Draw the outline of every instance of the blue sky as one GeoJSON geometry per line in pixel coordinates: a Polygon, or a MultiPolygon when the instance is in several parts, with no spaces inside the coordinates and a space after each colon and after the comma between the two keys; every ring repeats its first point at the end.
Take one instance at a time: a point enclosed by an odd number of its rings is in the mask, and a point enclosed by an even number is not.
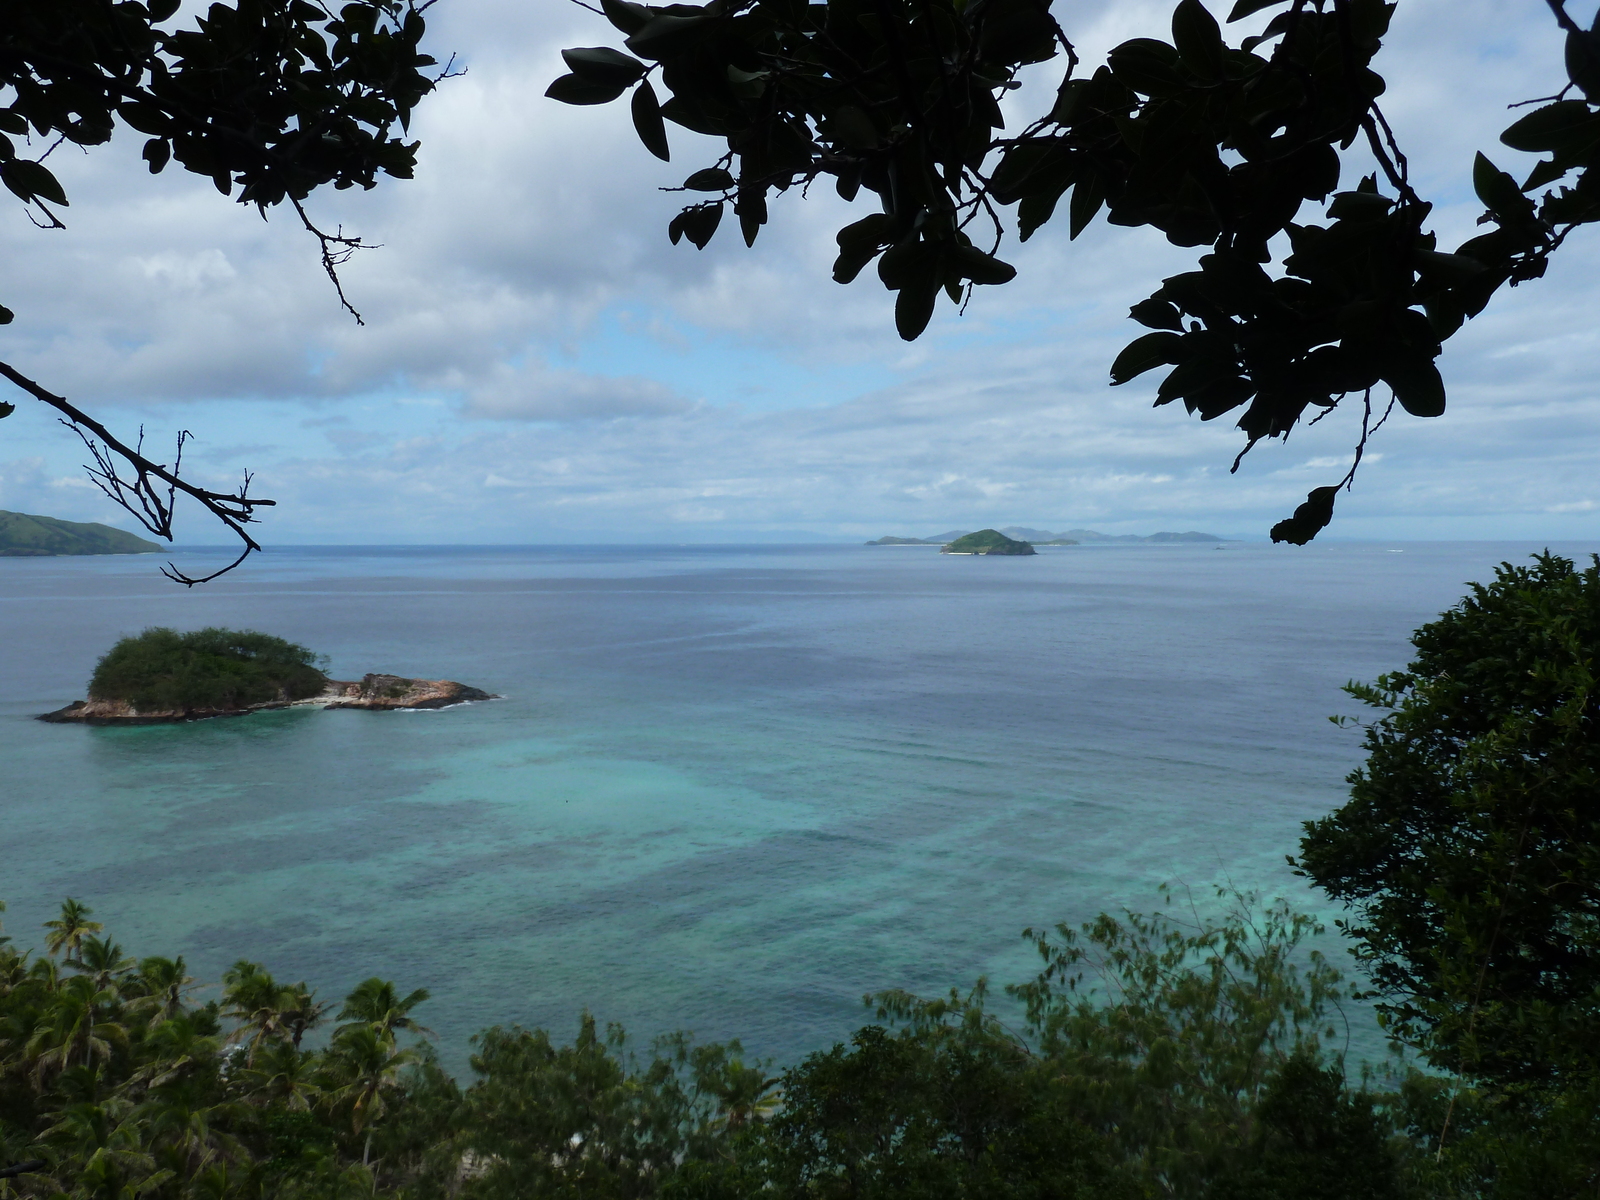
{"type": "MultiPolygon", "coordinates": [[[[260,531],[268,543],[727,541],[918,534],[1002,524],[1140,532],[1184,528],[1258,537],[1312,488],[1341,475],[1354,437],[1349,413],[1258,451],[1230,478],[1237,433],[1150,405],[1156,375],[1113,391],[1105,373],[1116,350],[1136,333],[1126,308],[1194,258],[1148,232],[1096,226],[1075,243],[1050,227],[1007,255],[1021,273],[1010,286],[980,290],[964,316],[944,306],[926,335],[908,346],[893,334],[892,298],[869,272],[848,288],[830,282],[833,234],[851,210],[826,190],[780,200],[754,250],[726,228],[704,253],[665,238],[677,198],[659,191],[716,156],[709,141],[673,127],[674,163],[663,165],[638,146],[623,106],[575,109],[542,99],[564,46],[616,42],[609,25],[565,0],[442,0],[430,11],[432,48],[469,68],[427,101],[414,127],[424,146],[417,180],[315,199],[314,215],[383,244],[346,268],[346,289],[369,322],[360,328],[340,312],[303,231],[221,200],[206,179],[146,173],[133,135],[84,156],[63,149],[51,160],[73,199],[66,232],[33,229],[17,206],[0,206],[7,302],[19,316],[0,336],[0,357],[128,430],[165,444],[182,428],[198,436],[187,459],[198,479],[228,485],[247,467],[278,505],[260,531]]],[[[1330,534],[1381,538],[1600,536],[1600,392],[1595,376],[1600,235],[1577,236],[1546,279],[1505,294],[1446,349],[1450,412],[1434,422],[1399,416],[1379,436],[1330,534]]],[[[1391,86],[1385,102],[1446,245],[1471,236],[1470,162],[1479,147],[1516,172],[1523,157],[1496,146],[1507,104],[1559,87],[1561,40],[1541,0],[1403,0],[1381,62],[1391,86]]],[[[128,524],[83,478],[81,447],[34,404],[0,425],[0,508],[128,524]]],[[[1170,3],[1057,0],[1057,14],[1089,63],[1125,37],[1164,33],[1170,3]]],[[[1028,111],[1055,85],[1049,64],[1010,103],[1028,111]]],[[[217,541],[196,513],[179,538],[217,541]]]]}

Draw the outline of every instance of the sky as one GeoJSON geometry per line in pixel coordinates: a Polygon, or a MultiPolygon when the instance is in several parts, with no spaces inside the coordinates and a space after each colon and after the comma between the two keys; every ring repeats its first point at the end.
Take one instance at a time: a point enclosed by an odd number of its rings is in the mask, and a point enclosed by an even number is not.
{"type": "MultiPolygon", "coordinates": [[[[674,160],[661,164],[637,142],[624,104],[575,109],[543,98],[565,46],[621,43],[604,19],[566,0],[440,0],[430,11],[429,50],[464,67],[420,107],[412,129],[422,142],[417,179],[312,198],[313,217],[379,244],[344,268],[345,289],[367,324],[342,313],[308,234],[279,212],[266,221],[180,170],[149,176],[131,130],[87,154],[63,147],[49,160],[72,200],[64,232],[35,229],[16,203],[0,203],[1,299],[19,314],[0,334],[0,358],[152,447],[192,431],[184,465],[198,482],[230,488],[250,469],[256,494],[276,499],[257,535],[270,544],[842,541],[1005,525],[1143,533],[1181,529],[1260,538],[1315,486],[1337,481],[1347,466],[1360,415],[1342,411],[1284,443],[1261,444],[1230,477],[1240,434],[1151,403],[1160,371],[1113,390],[1107,367],[1138,332],[1126,309],[1196,257],[1150,232],[1095,225],[1074,243],[1052,225],[1001,253],[1020,270],[1012,285],[979,289],[963,315],[943,301],[927,334],[908,345],[893,332],[893,299],[870,270],[848,287],[830,281],[835,230],[871,210],[819,186],[810,197],[781,196],[753,250],[729,222],[703,253],[665,236],[679,199],[663,191],[718,155],[716,143],[669,124],[674,160]]],[[[1600,535],[1600,388],[1595,369],[1600,231],[1572,238],[1543,280],[1505,292],[1445,348],[1449,411],[1434,421],[1397,414],[1375,440],[1327,536],[1355,538],[1592,538],[1600,535]]],[[[1563,83],[1560,35],[1543,0],[1402,0],[1378,66],[1390,82],[1384,102],[1445,249],[1473,235],[1472,155],[1479,148],[1517,175],[1534,161],[1497,144],[1509,103],[1550,94],[1563,83]]],[[[0,424],[0,508],[132,526],[83,476],[84,449],[41,405],[17,394],[18,413],[0,424]]],[[[1057,0],[1053,10],[1089,65],[1128,36],[1165,36],[1172,4],[1127,0],[1057,0]]],[[[1045,63],[1007,103],[1019,115],[1046,106],[1062,68],[1045,63]]],[[[225,541],[198,511],[180,515],[179,542],[225,541]]]]}

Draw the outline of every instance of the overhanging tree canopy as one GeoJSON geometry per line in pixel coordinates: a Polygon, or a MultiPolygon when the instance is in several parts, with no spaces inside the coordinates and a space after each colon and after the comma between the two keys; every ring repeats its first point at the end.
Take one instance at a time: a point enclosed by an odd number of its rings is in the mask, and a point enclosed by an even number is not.
{"type": "Polygon", "coordinates": [[[896,292],[895,325],[908,341],[925,330],[941,291],[963,304],[973,285],[1007,283],[1016,270],[995,256],[1010,225],[1023,241],[1063,210],[1074,239],[1102,210],[1111,224],[1157,228],[1175,245],[1204,249],[1194,270],[1166,279],[1131,315],[1148,329],[1110,365],[1114,385],[1167,366],[1156,404],[1180,400],[1204,421],[1235,413],[1245,450],[1352,401],[1362,409],[1353,465],[1340,483],[1317,488],[1271,536],[1302,545],[1330,522],[1337,490],[1350,484],[1369,436],[1397,404],[1415,417],[1441,416],[1447,397],[1435,360],[1448,339],[1503,286],[1537,278],[1573,229],[1600,217],[1600,27],[1581,29],[1558,0],[1546,0],[1567,35],[1566,74],[1556,95],[1512,124],[1501,138],[1511,148],[1548,154],[1521,183],[1480,153],[1471,169],[1486,232],[1447,252],[1425,228],[1431,207],[1409,183],[1406,159],[1377,103],[1387,86],[1373,66],[1395,6],[1382,0],[1236,0],[1229,22],[1269,13],[1261,32],[1231,40],[1200,0],[1181,0],[1173,11],[1170,41],[1139,37],[1113,49],[1104,64],[1084,65],[1045,0],[713,0],[704,6],[600,0],[629,54],[609,47],[573,48],[548,95],[570,104],[606,104],[631,90],[632,119],[645,147],[668,160],[667,122],[726,140],[727,152],[686,178],[685,189],[706,194],[671,220],[669,237],[705,247],[730,208],[748,245],[767,221],[770,197],[828,176],[846,201],[870,191],[881,209],[840,229],[834,279],[847,284],[875,260],[883,285],[896,292]],[[1008,135],[998,102],[1029,66],[1064,57],[1068,69],[1048,112],[1008,135]],[[1342,165],[1359,147],[1379,170],[1341,190],[1342,165]]]}
{"type": "MultiPolygon", "coordinates": [[[[0,0],[0,180],[27,208],[36,225],[59,228],[68,196],[43,159],[63,141],[87,148],[108,142],[120,124],[146,137],[143,156],[153,174],[174,163],[213,180],[219,192],[262,211],[287,202],[321,246],[322,263],[337,290],[337,268],[362,242],[317,228],[302,201],[320,186],[372,188],[380,174],[411,178],[419,144],[405,139],[411,111],[440,77],[425,72],[436,61],[418,50],[431,0],[353,0],[337,10],[306,0],[238,0],[233,7],[217,2],[190,29],[163,29],[179,8],[179,0],[0,0]]],[[[0,374],[61,414],[90,448],[94,481],[154,533],[171,541],[175,497],[181,493],[199,502],[243,541],[243,557],[258,546],[245,527],[271,501],[249,496],[249,475],[236,492],[218,494],[181,478],[182,434],[171,467],[145,457],[141,441],[130,447],[81,410],[0,361],[0,374]]],[[[182,583],[198,583],[169,565],[167,574],[182,583]]],[[[13,321],[13,311],[0,304],[0,325],[13,321]]],[[[0,403],[0,419],[11,414],[13,405],[0,403]]],[[[338,299],[360,320],[340,290],[338,299]]]]}

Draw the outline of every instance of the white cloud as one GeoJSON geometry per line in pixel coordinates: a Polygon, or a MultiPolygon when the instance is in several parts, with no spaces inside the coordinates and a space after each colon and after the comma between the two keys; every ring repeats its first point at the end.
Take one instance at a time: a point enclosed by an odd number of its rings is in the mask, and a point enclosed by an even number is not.
{"type": "Polygon", "coordinates": [[[514,421],[598,420],[623,416],[656,415],[687,411],[693,404],[658,382],[643,377],[603,377],[571,371],[551,371],[541,366],[521,369],[501,363],[488,380],[472,388],[463,410],[470,417],[514,421]]]}

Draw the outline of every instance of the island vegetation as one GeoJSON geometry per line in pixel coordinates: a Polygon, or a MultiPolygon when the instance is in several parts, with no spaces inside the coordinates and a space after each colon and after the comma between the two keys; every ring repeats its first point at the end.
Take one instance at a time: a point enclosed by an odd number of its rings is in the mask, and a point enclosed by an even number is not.
{"type": "Polygon", "coordinates": [[[33,515],[0,510],[0,557],[32,557],[150,553],[161,549],[157,544],[120,529],[99,523],[72,522],[53,517],[33,515]]]}
{"type": "Polygon", "coordinates": [[[940,553],[956,555],[993,555],[1016,556],[1032,555],[1037,553],[1031,543],[1010,538],[996,530],[986,529],[956,539],[943,547],[940,553]]]}
{"type": "Polygon", "coordinates": [[[267,709],[301,705],[338,709],[394,710],[438,708],[498,698],[483,690],[450,680],[424,680],[371,672],[358,681],[328,679],[313,651],[269,634],[212,627],[187,633],[156,627],[120,640],[98,663],[89,684],[89,698],[39,716],[45,722],[102,725],[166,723],[247,714],[267,709]]]}
{"type": "Polygon", "coordinates": [[[153,627],[118,641],[97,663],[89,684],[90,699],[124,703],[141,712],[233,710],[269,702],[298,700],[320,695],[328,681],[313,650],[268,634],[214,627],[181,633],[169,628],[153,627]]]}
{"type": "Polygon", "coordinates": [[[337,1005],[241,959],[206,998],[181,957],[132,957],[73,899],[47,924],[40,955],[0,941],[0,1197],[147,1200],[445,1200],[847,1200],[1580,1200],[1600,1188],[1600,821],[1594,802],[1600,759],[1600,572],[1545,553],[1529,567],[1511,567],[1413,637],[1417,658],[1404,670],[1347,690],[1377,712],[1345,806],[1306,828],[1296,866],[1320,889],[1352,905],[1348,933],[1382,1028],[1408,1055],[1366,1073],[1347,1057],[1353,1023],[1374,1020],[1315,942],[1321,926],[1283,904],[1227,891],[1210,908],[1179,896],[1175,912],[1105,914],[1081,926],[1025,931],[1041,969],[994,998],[986,981],[935,999],[891,991],[868,997],[869,1019],[846,1040],[777,1071],[740,1049],[672,1034],[642,1047],[583,1013],[572,1043],[517,1026],[488,1028],[473,1039],[468,1080],[445,1071],[416,1012],[428,995],[369,978],[337,1005]]]}

